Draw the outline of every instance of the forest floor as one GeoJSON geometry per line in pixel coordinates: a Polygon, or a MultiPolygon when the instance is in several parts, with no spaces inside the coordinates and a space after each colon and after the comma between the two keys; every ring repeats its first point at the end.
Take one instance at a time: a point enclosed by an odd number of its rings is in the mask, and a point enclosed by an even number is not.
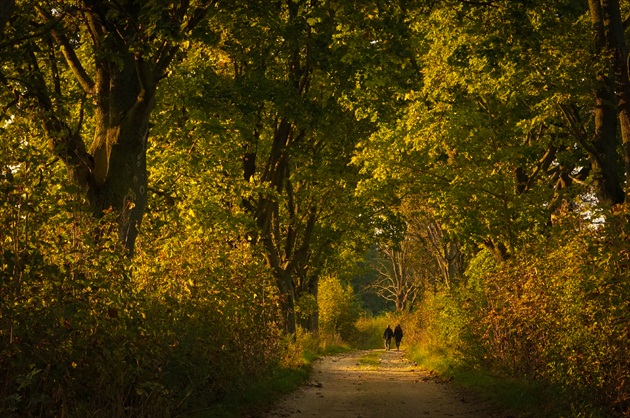
{"type": "Polygon", "coordinates": [[[315,362],[310,382],[295,392],[282,399],[271,412],[264,416],[268,418],[307,417],[348,418],[380,418],[388,416],[399,418],[423,417],[436,418],[450,417],[509,418],[510,414],[499,410],[488,402],[476,400],[470,395],[455,389],[447,382],[428,371],[423,370],[406,358],[404,349],[387,351],[382,350],[357,351],[323,358],[315,362]]]}

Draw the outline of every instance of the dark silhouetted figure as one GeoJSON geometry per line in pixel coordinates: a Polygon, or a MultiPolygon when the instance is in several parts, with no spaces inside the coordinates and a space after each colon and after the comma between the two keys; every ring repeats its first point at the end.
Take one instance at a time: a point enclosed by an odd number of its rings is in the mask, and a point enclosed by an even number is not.
{"type": "Polygon", "coordinates": [[[385,340],[385,347],[388,352],[390,350],[391,340],[394,335],[394,333],[391,328],[390,325],[388,325],[383,335],[383,339],[385,340]]]}
{"type": "Polygon", "coordinates": [[[397,349],[398,350],[399,350],[401,339],[402,341],[403,335],[403,331],[399,323],[395,328],[393,334],[395,341],[397,349]]]}

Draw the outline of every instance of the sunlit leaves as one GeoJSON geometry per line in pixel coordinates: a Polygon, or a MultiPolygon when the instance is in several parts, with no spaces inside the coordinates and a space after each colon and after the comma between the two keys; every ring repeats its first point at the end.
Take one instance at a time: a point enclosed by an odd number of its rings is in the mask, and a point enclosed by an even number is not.
{"type": "Polygon", "coordinates": [[[338,335],[346,340],[352,337],[355,332],[355,323],[360,314],[361,308],[357,297],[351,285],[343,282],[338,276],[328,276],[321,279],[319,284],[318,299],[319,319],[321,331],[330,335],[338,335]]]}

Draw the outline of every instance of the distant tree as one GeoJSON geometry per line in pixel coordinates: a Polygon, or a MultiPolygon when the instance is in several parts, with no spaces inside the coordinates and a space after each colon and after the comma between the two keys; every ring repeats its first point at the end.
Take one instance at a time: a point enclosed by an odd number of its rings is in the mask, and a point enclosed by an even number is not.
{"type": "Polygon", "coordinates": [[[455,237],[450,236],[443,226],[426,205],[422,205],[419,198],[407,198],[401,208],[407,221],[409,235],[411,240],[416,243],[415,251],[419,253],[416,257],[421,257],[425,260],[425,265],[433,266],[427,272],[429,282],[434,285],[440,285],[450,288],[453,283],[457,283],[462,278],[465,268],[465,258],[459,242],[455,237]]]}
{"type": "Polygon", "coordinates": [[[379,255],[372,265],[379,275],[372,285],[373,290],[383,299],[394,303],[396,311],[400,312],[409,309],[428,282],[428,272],[430,267],[422,263],[421,254],[417,252],[417,247],[411,239],[405,238],[400,244],[383,246],[378,249],[379,255]]]}

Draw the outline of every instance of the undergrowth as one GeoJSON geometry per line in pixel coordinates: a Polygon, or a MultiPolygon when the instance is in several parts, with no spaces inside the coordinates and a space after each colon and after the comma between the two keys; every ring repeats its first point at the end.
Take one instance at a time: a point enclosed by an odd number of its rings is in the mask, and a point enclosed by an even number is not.
{"type": "Polygon", "coordinates": [[[509,376],[496,374],[482,368],[473,369],[463,365],[443,353],[431,352],[415,344],[409,351],[409,358],[417,363],[422,367],[433,371],[460,389],[470,393],[474,396],[491,401],[500,409],[508,411],[513,416],[524,418],[535,418],[539,417],[554,418],[605,418],[610,416],[604,410],[585,403],[576,403],[573,395],[562,388],[557,386],[534,380],[522,378],[518,379],[509,376]]]}
{"type": "Polygon", "coordinates": [[[324,335],[318,338],[309,333],[299,332],[295,341],[289,339],[285,341],[285,355],[280,362],[273,367],[262,377],[253,381],[241,390],[228,393],[214,406],[182,416],[188,418],[234,418],[251,415],[257,416],[269,409],[283,396],[293,391],[303,384],[308,381],[313,363],[322,356],[342,353],[351,350],[338,336],[330,336],[324,335]]]}

